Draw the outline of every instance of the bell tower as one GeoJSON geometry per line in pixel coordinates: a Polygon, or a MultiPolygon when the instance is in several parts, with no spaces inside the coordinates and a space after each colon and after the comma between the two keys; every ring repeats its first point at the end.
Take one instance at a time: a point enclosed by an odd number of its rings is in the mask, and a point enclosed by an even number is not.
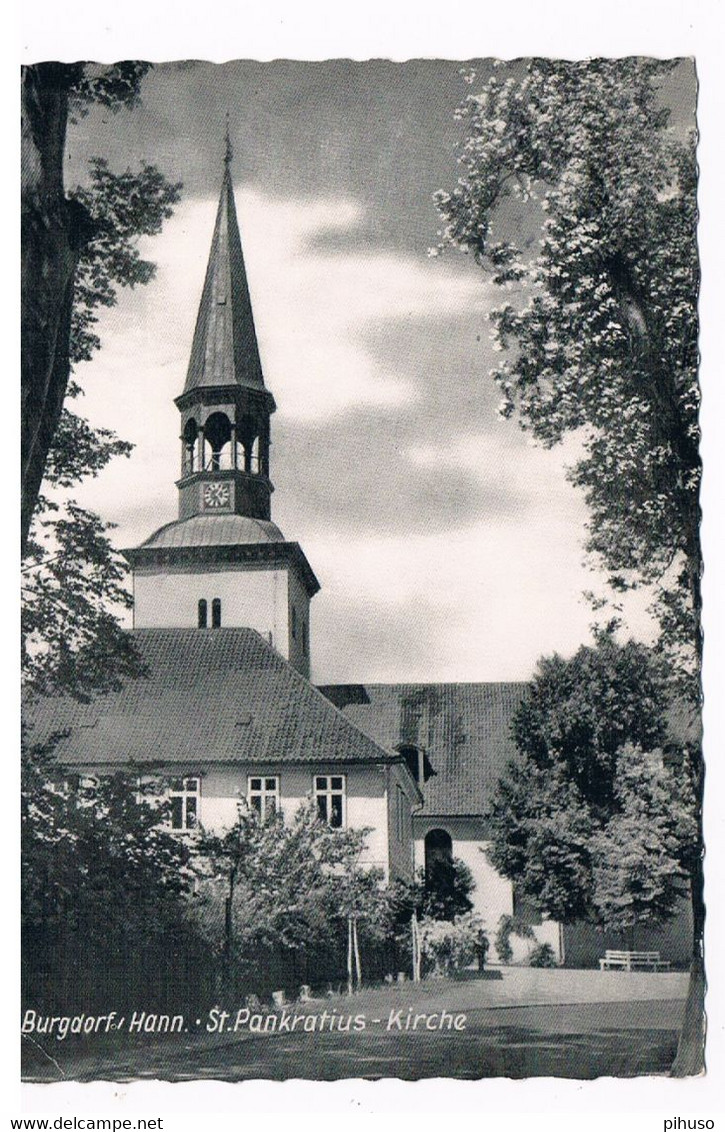
{"type": "Polygon", "coordinates": [[[181,474],[176,483],[179,494],[179,519],[157,530],[142,545],[124,552],[134,571],[134,628],[255,629],[306,677],[310,671],[309,605],[320,586],[298,542],[288,542],[271,519],[270,423],[276,402],[264,383],[231,178],[232,151],[227,130],[221,191],[184,389],[174,401],[181,415],[181,474]]]}
{"type": "Polygon", "coordinates": [[[272,484],[269,477],[270,443],[270,418],[276,407],[273,397],[264,384],[231,179],[231,147],[227,133],[222,186],[210,252],[184,389],[175,402],[181,414],[181,477],[178,481],[180,520],[202,513],[233,513],[263,520],[270,520],[272,484]]]}

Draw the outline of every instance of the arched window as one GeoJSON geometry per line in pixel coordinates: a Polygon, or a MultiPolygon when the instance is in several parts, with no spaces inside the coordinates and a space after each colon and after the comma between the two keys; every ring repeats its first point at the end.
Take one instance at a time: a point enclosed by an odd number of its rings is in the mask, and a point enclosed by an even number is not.
{"type": "Polygon", "coordinates": [[[207,627],[207,601],[204,599],[200,599],[198,603],[198,628],[202,629],[207,627]]]}
{"type": "Polygon", "coordinates": [[[221,599],[215,597],[212,601],[212,628],[215,629],[221,627],[221,599]]]}
{"type": "Polygon", "coordinates": [[[442,829],[433,829],[426,834],[425,841],[425,885],[428,892],[434,893],[444,899],[451,896],[453,891],[454,877],[452,842],[450,834],[442,829]]]}
{"type": "Polygon", "coordinates": [[[204,428],[204,436],[211,449],[211,455],[206,464],[209,470],[215,471],[232,466],[232,457],[230,448],[231,434],[231,424],[225,413],[215,412],[206,420],[204,428]]]}
{"type": "Polygon", "coordinates": [[[192,417],[186,424],[183,435],[184,451],[184,461],[183,474],[190,474],[194,472],[196,468],[195,454],[198,437],[198,429],[195,421],[192,417]]]}

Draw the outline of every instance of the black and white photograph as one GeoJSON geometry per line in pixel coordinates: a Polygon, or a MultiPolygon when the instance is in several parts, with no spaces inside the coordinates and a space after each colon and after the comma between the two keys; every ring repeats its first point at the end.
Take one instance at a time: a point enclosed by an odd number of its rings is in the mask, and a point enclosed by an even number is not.
{"type": "Polygon", "coordinates": [[[22,469],[21,1074],[25,1084],[131,1082],[699,1078],[706,1068],[703,795],[697,68],[691,56],[257,59],[26,62],[22,69],[22,469]]]}

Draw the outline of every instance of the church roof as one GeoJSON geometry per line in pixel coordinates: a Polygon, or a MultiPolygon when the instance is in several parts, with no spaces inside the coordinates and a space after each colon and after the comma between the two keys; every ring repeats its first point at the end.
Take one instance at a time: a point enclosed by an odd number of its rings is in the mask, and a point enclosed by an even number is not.
{"type": "Polygon", "coordinates": [[[174,763],[201,768],[218,763],[343,765],[400,762],[402,756],[386,751],[357,727],[252,629],[157,629],[135,630],[132,635],[147,668],[147,676],[125,680],[121,688],[83,704],[69,697],[44,699],[28,704],[24,720],[32,729],[32,740],[41,742],[55,732],[69,731],[56,747],[57,758],[63,765],[77,766],[147,764],[155,766],[174,763]]]}
{"type": "Polygon", "coordinates": [[[142,548],[163,548],[217,546],[263,543],[283,543],[285,539],[281,531],[273,522],[236,514],[222,515],[212,515],[204,514],[167,524],[159,529],[142,544],[142,548]]]}
{"type": "Polygon", "coordinates": [[[229,162],[226,158],[222,186],[209,258],[193,341],[184,394],[194,389],[236,385],[261,391],[265,389],[236,211],[229,162]]]}
{"type": "MultiPolygon", "coordinates": [[[[510,761],[518,757],[511,733],[511,723],[515,711],[530,685],[524,682],[503,683],[327,685],[319,688],[362,731],[381,746],[394,749],[406,745],[418,747],[426,753],[434,772],[423,788],[425,802],[421,815],[481,815],[486,811],[495,786],[510,761]]],[[[668,730],[675,743],[697,742],[699,738],[699,715],[681,702],[674,702],[667,713],[668,730]]]]}
{"type": "Polygon", "coordinates": [[[423,815],[480,815],[486,810],[493,788],[516,751],[510,732],[513,714],[528,686],[525,682],[510,683],[408,684],[337,685],[321,687],[321,691],[343,710],[347,718],[378,744],[388,748],[406,745],[419,747],[426,752],[435,773],[425,785],[423,815]]]}

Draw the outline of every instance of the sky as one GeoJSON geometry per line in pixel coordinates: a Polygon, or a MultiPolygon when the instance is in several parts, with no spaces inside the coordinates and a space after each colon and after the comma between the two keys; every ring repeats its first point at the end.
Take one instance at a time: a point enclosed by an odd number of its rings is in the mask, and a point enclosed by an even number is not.
{"type": "MultiPolygon", "coordinates": [[[[143,242],[142,252],[158,266],[150,285],[123,293],[98,324],[103,349],[77,372],[86,396],[75,408],[136,444],[131,460],[116,460],[78,496],[118,526],[113,539],[119,547],[136,545],[177,515],[179,420],[173,400],[183,387],[221,181],[225,115],[229,114],[237,208],[265,379],[278,405],[272,424],[272,516],[289,540],[299,541],[322,585],[311,618],[313,680],[322,682],[517,680],[531,677],[538,656],[556,651],[568,655],[590,638],[591,609],[580,595],[602,581],[584,562],[586,507],[564,472],[576,455],[575,442],[548,452],[534,446],[514,422],[500,419],[488,314],[502,298],[474,261],[452,249],[435,258],[427,253],[439,240],[433,193],[456,183],[456,154],[464,129],[453,113],[466,92],[459,61],[162,64],[145,77],[140,107],[115,114],[98,107],[69,129],[66,183],[84,180],[90,155],[103,155],[116,170],[147,160],[184,185],[182,199],[161,235],[143,242]]],[[[680,120],[688,120],[693,110],[692,69],[677,71],[669,99],[680,120]]],[[[518,204],[505,217],[510,234],[530,246],[537,237],[533,214],[518,204]]],[[[651,630],[640,599],[629,606],[629,629],[646,640],[651,630]]],[[[476,74],[485,80],[491,62],[477,62],[476,74]]]]}

